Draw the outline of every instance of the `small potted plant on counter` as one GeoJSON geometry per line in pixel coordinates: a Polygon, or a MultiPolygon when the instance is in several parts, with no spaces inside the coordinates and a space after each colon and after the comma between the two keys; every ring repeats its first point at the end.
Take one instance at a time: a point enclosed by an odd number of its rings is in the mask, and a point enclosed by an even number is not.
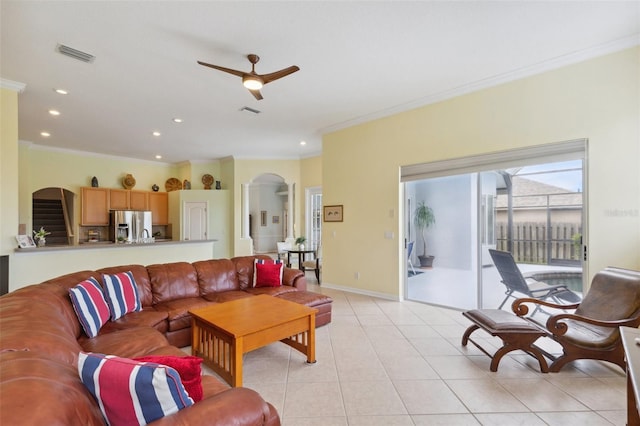
{"type": "Polygon", "coordinates": [[[45,231],[43,227],[42,227],[37,231],[33,230],[34,238],[36,241],[38,247],[44,247],[46,243],[46,235],[52,234],[49,232],[45,231]]]}

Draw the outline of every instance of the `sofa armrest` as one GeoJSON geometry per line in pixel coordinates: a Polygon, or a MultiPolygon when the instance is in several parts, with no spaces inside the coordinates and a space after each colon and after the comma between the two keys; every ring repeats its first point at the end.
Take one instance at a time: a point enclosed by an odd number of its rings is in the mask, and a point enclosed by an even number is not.
{"type": "Polygon", "coordinates": [[[198,425],[279,425],[280,423],[277,413],[272,412],[270,405],[256,392],[247,388],[233,388],[203,400],[174,414],[161,418],[149,424],[154,426],[175,425],[193,426],[198,425]]]}
{"type": "Polygon", "coordinates": [[[294,287],[298,290],[303,291],[307,291],[307,284],[304,272],[298,269],[288,268],[285,267],[283,270],[283,278],[282,276],[283,285],[286,285],[294,287]]]}

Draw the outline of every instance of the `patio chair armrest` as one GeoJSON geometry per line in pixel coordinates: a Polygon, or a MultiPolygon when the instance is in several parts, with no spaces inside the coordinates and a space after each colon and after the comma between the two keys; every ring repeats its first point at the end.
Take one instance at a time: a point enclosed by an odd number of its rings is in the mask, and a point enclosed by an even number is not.
{"type": "Polygon", "coordinates": [[[579,315],[568,313],[564,313],[552,316],[548,319],[546,324],[547,330],[556,336],[562,336],[568,331],[568,327],[567,323],[563,321],[569,319],[602,327],[616,328],[622,326],[626,326],[637,327],[640,322],[640,316],[626,319],[609,321],[599,320],[579,315]]]}
{"type": "Polygon", "coordinates": [[[579,303],[573,304],[564,305],[553,303],[545,300],[541,300],[534,298],[520,298],[515,300],[512,304],[512,311],[518,316],[524,316],[528,314],[529,308],[525,303],[530,303],[563,310],[572,309],[576,309],[579,305],[579,303]]]}
{"type": "MultiPolygon", "coordinates": [[[[564,284],[560,284],[558,285],[547,285],[547,287],[536,289],[530,289],[531,294],[532,293],[541,293],[548,292],[551,290],[557,290],[561,289],[569,291],[571,290],[564,284]]],[[[539,280],[538,283],[540,283],[539,280]]]]}

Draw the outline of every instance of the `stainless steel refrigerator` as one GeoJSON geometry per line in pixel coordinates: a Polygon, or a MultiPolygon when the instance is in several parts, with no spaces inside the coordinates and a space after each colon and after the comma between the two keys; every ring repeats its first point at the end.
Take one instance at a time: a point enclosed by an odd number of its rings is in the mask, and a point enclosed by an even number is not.
{"type": "Polygon", "coordinates": [[[118,243],[148,243],[153,242],[152,233],[152,211],[118,210],[110,210],[110,216],[109,237],[111,241],[118,243]]]}

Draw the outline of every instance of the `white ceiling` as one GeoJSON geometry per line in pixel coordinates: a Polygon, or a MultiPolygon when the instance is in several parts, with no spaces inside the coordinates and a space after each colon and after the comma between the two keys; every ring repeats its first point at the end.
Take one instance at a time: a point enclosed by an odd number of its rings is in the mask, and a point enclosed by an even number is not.
{"type": "Polygon", "coordinates": [[[466,1],[375,1],[222,2],[160,1],[1,1],[0,77],[27,84],[19,99],[19,139],[41,145],[156,161],[153,156],[160,154],[163,162],[204,161],[233,155],[239,158],[301,158],[321,153],[321,135],[325,132],[637,44],[640,39],[640,1],[466,1]],[[255,53],[262,57],[255,70],[262,75],[296,64],[301,70],[262,88],[263,100],[258,102],[241,84],[241,78],[198,65],[198,60],[249,72],[248,53],[255,53]],[[61,55],[55,49],[58,42],[96,56],[90,65],[61,55]],[[263,111],[258,115],[238,111],[245,106],[263,111]],[[69,90],[68,96],[55,94],[54,87],[69,90]],[[56,118],[47,111],[54,108],[62,113],[56,118]],[[185,120],[181,125],[171,122],[174,116],[185,120]],[[40,136],[41,130],[52,133],[48,139],[40,136]],[[155,130],[162,132],[160,137],[151,136],[155,130]]]}

